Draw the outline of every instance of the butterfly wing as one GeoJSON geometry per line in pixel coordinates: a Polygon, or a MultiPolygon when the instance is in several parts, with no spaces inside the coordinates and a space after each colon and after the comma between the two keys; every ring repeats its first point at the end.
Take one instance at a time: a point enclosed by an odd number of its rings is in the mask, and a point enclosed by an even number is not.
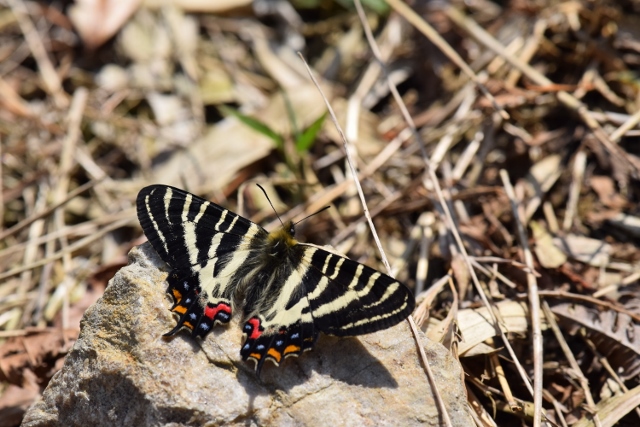
{"type": "Polygon", "coordinates": [[[415,308],[415,301],[411,292],[403,284],[388,276],[364,265],[311,245],[297,244],[292,249],[293,253],[291,270],[277,286],[279,290],[277,299],[257,305],[244,327],[246,339],[241,351],[242,358],[255,360],[258,373],[266,360],[271,360],[277,364],[284,358],[297,355],[312,348],[320,332],[340,336],[349,336],[371,333],[393,326],[407,317],[415,308]]]}
{"type": "Polygon", "coordinates": [[[372,333],[395,325],[408,317],[415,308],[415,300],[413,294],[405,285],[391,277],[367,266],[344,257],[313,246],[307,246],[307,257],[309,266],[307,295],[314,323],[319,330],[327,334],[339,336],[351,336],[372,333]]]}
{"type": "Polygon", "coordinates": [[[174,304],[171,310],[180,316],[176,327],[165,335],[172,335],[183,327],[190,329],[193,335],[204,337],[216,323],[228,323],[232,315],[233,296],[240,279],[237,273],[255,251],[255,242],[266,238],[267,232],[260,226],[224,208],[177,188],[161,185],[152,185],[142,189],[137,198],[137,210],[138,218],[145,234],[155,250],[171,268],[168,278],[168,292],[174,297],[174,304]]]}

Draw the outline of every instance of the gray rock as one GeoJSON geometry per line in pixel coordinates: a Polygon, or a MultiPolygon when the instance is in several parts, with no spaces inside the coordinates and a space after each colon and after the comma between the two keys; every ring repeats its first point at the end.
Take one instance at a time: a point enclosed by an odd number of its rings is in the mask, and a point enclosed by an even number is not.
{"type": "MultiPolygon", "coordinates": [[[[159,425],[302,426],[432,426],[441,425],[442,419],[434,403],[433,394],[418,357],[416,345],[406,322],[384,331],[355,338],[339,338],[321,335],[313,351],[285,360],[280,367],[266,363],[259,378],[255,376],[252,363],[242,361],[239,352],[242,341],[241,328],[235,318],[229,328],[218,327],[204,340],[195,340],[186,332],[165,339],[161,335],[174,327],[176,321],[168,309],[170,302],[166,295],[165,266],[148,243],[130,251],[130,264],[116,274],[101,299],[84,314],[80,336],[61,370],[53,377],[41,400],[30,408],[23,421],[23,426],[155,426],[159,425]]],[[[466,410],[466,397],[459,364],[443,347],[421,336],[438,387],[447,407],[454,426],[471,426],[472,422],[466,410]]]]}

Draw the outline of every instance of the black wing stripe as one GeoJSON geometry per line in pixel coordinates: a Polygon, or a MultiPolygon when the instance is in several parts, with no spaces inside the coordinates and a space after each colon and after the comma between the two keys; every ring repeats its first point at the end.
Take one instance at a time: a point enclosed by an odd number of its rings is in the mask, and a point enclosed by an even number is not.
{"type": "Polygon", "coordinates": [[[333,299],[330,292],[326,292],[332,281],[336,280],[341,270],[342,265],[347,258],[336,256],[323,257],[323,253],[331,255],[330,253],[318,249],[314,247],[309,247],[304,249],[306,250],[305,259],[306,263],[309,267],[307,271],[308,278],[306,282],[316,284],[307,288],[308,292],[308,297],[313,300],[318,305],[324,302],[329,302],[333,299]],[[315,265],[322,265],[322,269],[312,268],[315,265]],[[321,296],[325,295],[327,299],[323,300],[321,296]]]}

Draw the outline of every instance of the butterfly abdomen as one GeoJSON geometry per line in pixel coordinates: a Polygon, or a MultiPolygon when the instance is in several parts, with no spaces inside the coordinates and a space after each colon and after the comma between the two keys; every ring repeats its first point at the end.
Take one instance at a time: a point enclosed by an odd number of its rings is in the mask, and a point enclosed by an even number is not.
{"type": "Polygon", "coordinates": [[[304,253],[302,248],[294,238],[291,231],[293,226],[286,222],[284,226],[270,233],[264,241],[259,255],[257,255],[256,272],[245,282],[245,303],[244,312],[246,318],[250,318],[262,311],[267,320],[272,319],[275,311],[286,309],[282,304],[282,296],[293,294],[292,297],[299,297],[302,292],[302,283],[292,289],[283,289],[293,272],[300,266],[304,253]]]}

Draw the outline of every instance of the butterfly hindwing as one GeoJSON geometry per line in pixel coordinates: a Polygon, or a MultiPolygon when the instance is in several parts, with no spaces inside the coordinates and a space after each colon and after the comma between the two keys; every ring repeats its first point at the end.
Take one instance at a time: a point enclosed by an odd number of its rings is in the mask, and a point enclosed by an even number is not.
{"type": "Polygon", "coordinates": [[[235,292],[239,278],[235,277],[238,269],[252,253],[253,237],[267,235],[266,231],[256,224],[226,209],[179,189],[161,185],[153,185],[142,189],[137,198],[137,210],[140,223],[151,244],[161,257],[171,268],[168,279],[168,292],[175,298],[172,310],[180,316],[176,327],[166,335],[173,334],[183,327],[190,329],[194,335],[205,336],[216,323],[227,323],[231,318],[235,292]]]}

